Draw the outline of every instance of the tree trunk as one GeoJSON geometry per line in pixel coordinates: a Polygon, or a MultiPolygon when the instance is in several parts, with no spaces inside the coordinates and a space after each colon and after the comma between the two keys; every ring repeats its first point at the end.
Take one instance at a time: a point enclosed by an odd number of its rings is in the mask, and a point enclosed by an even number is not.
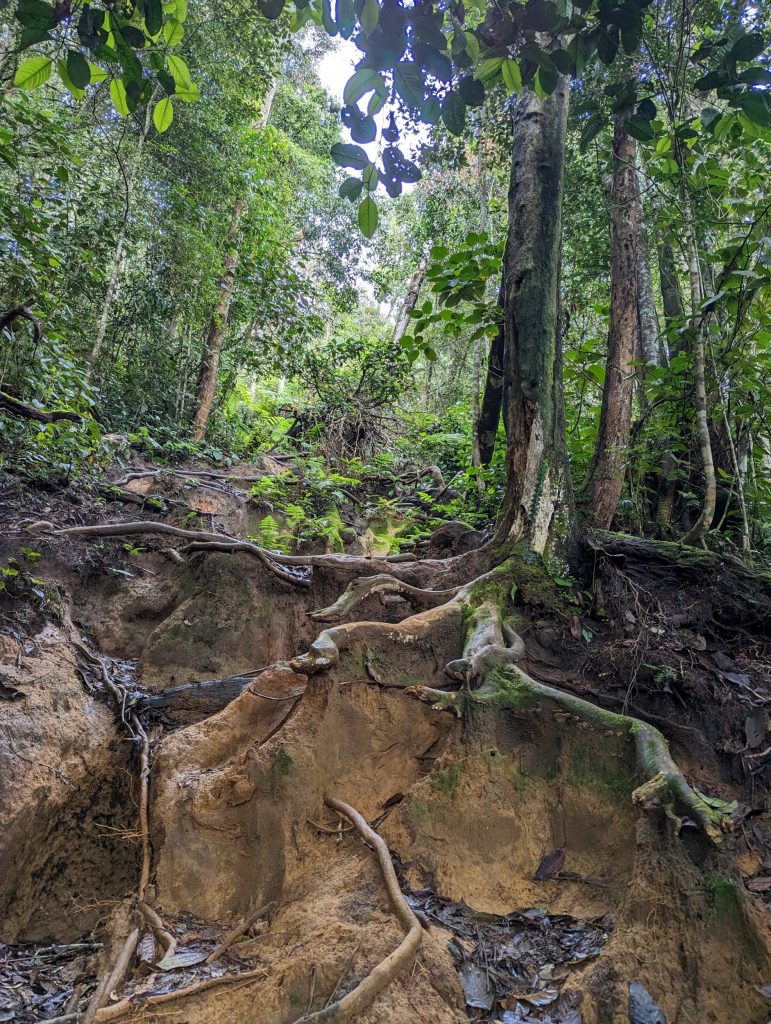
{"type": "Polygon", "coordinates": [[[642,360],[646,365],[653,366],[664,365],[663,346],[654,296],[649,254],[648,240],[642,203],[639,172],[635,172],[635,200],[637,209],[638,237],[636,247],[638,294],[638,327],[642,360]]]}
{"type": "MultiPolygon", "coordinates": [[[[672,246],[668,240],[663,240],[658,247],[658,256],[661,293],[665,318],[667,346],[670,354],[676,354],[681,350],[682,342],[675,340],[674,329],[683,324],[685,312],[672,246]]],[[[658,495],[656,519],[660,525],[665,526],[671,522],[673,513],[675,494],[675,485],[674,474],[677,462],[669,449],[664,452],[658,495]]]]}
{"type": "Polygon", "coordinates": [[[490,465],[494,452],[503,399],[504,381],[505,323],[503,314],[504,290],[502,284],[498,300],[501,311],[498,334],[491,340],[487,366],[486,382],[479,415],[478,430],[480,461],[481,465],[490,465]]]}
{"type": "Polygon", "coordinates": [[[554,92],[543,101],[527,89],[516,104],[513,117],[514,136],[509,195],[509,221],[504,263],[504,324],[505,343],[504,417],[507,428],[507,487],[496,539],[518,541],[526,538],[534,551],[543,552],[561,526],[572,536],[572,497],[564,434],[561,340],[559,336],[559,286],[566,121],[568,109],[568,80],[561,76],[554,92]]]}
{"type": "MultiPolygon", "coordinates": [[[[239,256],[239,236],[241,219],[246,208],[246,201],[240,197],[234,205],[228,231],[222,272],[219,283],[218,298],[209,326],[201,364],[194,406],[192,439],[200,442],[204,437],[217,387],[218,374],[223,344],[226,336],[239,256]]],[[[276,86],[274,80],[265,98],[259,122],[259,128],[265,128],[269,122],[276,86]]]]}
{"type": "Polygon", "coordinates": [[[702,543],[713,522],[716,504],[716,480],[707,407],[705,338],[709,315],[699,311],[704,298],[697,242],[692,209],[688,201],[686,226],[689,252],[689,274],[691,286],[691,318],[690,322],[694,363],[694,400],[696,431],[702,463],[704,490],[702,508],[699,518],[683,539],[683,543],[690,544],[702,543]]]}
{"type": "Polygon", "coordinates": [[[107,329],[120,286],[120,274],[127,234],[130,211],[136,185],[141,167],[145,143],[150,130],[155,98],[155,93],[147,105],[142,131],[125,182],[125,214],[119,230],[110,266],[108,286],[92,347],[87,360],[86,379],[90,379],[93,369],[102,349],[107,329]]]}
{"type": "Polygon", "coordinates": [[[637,347],[638,315],[638,271],[637,246],[639,235],[637,189],[635,165],[636,142],[624,131],[622,118],[619,114],[615,120],[613,150],[613,178],[611,200],[611,300],[607,360],[597,447],[589,476],[590,501],[589,514],[594,525],[606,528],[610,526],[622,491],[628,442],[630,437],[634,375],[633,365],[637,347]]]}
{"type": "MultiPolygon", "coordinates": [[[[483,353],[484,337],[479,337],[473,341],[472,368],[472,466],[477,470],[477,487],[480,493],[484,491],[484,484],[480,471],[482,461],[480,431],[481,417],[480,394],[481,372],[483,353]]],[[[477,171],[479,195],[479,225],[480,233],[485,233],[487,226],[488,201],[487,180],[484,166],[483,153],[483,141],[481,136],[478,141],[477,160],[477,171]]]]}
{"type": "Polygon", "coordinates": [[[422,260],[411,280],[407,295],[394,328],[392,339],[394,343],[399,342],[406,333],[410,322],[410,315],[416,306],[419,298],[426,271],[426,265],[422,260]]]}

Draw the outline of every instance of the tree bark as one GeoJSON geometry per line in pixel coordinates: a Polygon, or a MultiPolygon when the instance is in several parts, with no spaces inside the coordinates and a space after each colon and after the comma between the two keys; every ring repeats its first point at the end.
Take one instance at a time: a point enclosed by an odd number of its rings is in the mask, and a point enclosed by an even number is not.
{"type": "MultiPolygon", "coordinates": [[[[484,484],[480,471],[482,460],[480,431],[481,417],[480,390],[484,337],[479,337],[473,341],[472,368],[472,466],[477,470],[477,487],[480,493],[484,491],[484,484]]],[[[487,226],[488,202],[488,186],[483,157],[483,141],[481,137],[478,141],[477,158],[477,172],[479,195],[479,225],[480,233],[485,233],[487,226]]]]}
{"type": "MultiPolygon", "coordinates": [[[[672,246],[667,238],[658,245],[658,257],[660,281],[666,331],[666,343],[669,353],[676,354],[682,349],[681,335],[675,335],[675,329],[683,325],[685,312],[672,246]]],[[[673,513],[675,494],[675,485],[674,474],[677,461],[668,446],[663,456],[661,474],[659,485],[656,518],[660,525],[665,526],[671,522],[673,513]]]]}
{"type": "Polygon", "coordinates": [[[638,270],[637,247],[640,233],[635,164],[636,143],[624,130],[622,117],[618,114],[614,128],[613,157],[613,178],[611,200],[611,300],[607,360],[597,447],[589,476],[590,505],[589,516],[594,525],[607,528],[611,525],[622,490],[631,424],[635,358],[638,334],[638,270]]]}
{"type": "Polygon", "coordinates": [[[635,200],[637,208],[638,236],[636,248],[638,295],[638,327],[642,360],[648,366],[661,366],[665,363],[659,321],[654,296],[649,254],[649,250],[640,185],[640,174],[635,171],[635,200]]]}
{"type": "Polygon", "coordinates": [[[542,553],[562,527],[572,542],[572,496],[565,443],[562,383],[562,358],[558,304],[566,123],[568,108],[568,80],[561,76],[554,92],[543,101],[527,89],[516,104],[513,117],[514,137],[509,193],[509,221],[504,263],[504,416],[507,429],[507,487],[495,540],[514,542],[526,539],[533,551],[542,553]]]}
{"type": "Polygon", "coordinates": [[[394,343],[399,342],[406,333],[410,322],[410,315],[416,306],[418,301],[425,276],[426,268],[425,262],[421,261],[410,282],[408,292],[394,328],[392,339],[394,343]]]}
{"type": "Polygon", "coordinates": [[[694,400],[696,431],[702,463],[703,473],[704,493],[701,512],[696,522],[683,539],[683,544],[701,544],[712,525],[715,513],[717,490],[708,413],[706,385],[706,367],[705,336],[708,324],[709,314],[699,310],[704,299],[698,248],[692,208],[688,200],[686,225],[689,253],[689,275],[691,287],[691,309],[690,330],[694,363],[694,400]]]}
{"type": "MultiPolygon", "coordinates": [[[[200,442],[204,437],[217,388],[218,374],[223,344],[226,336],[239,257],[239,238],[241,218],[246,209],[246,201],[240,197],[234,205],[228,230],[222,271],[218,289],[218,297],[208,330],[197,385],[192,425],[192,439],[200,442]]],[[[265,128],[269,122],[276,86],[274,81],[265,97],[258,127],[265,128]]]]}
{"type": "Polygon", "coordinates": [[[501,311],[498,334],[491,341],[488,359],[486,381],[480,409],[478,428],[480,463],[485,466],[490,464],[494,452],[503,399],[504,381],[505,323],[503,312],[504,292],[502,284],[498,300],[501,311]]]}

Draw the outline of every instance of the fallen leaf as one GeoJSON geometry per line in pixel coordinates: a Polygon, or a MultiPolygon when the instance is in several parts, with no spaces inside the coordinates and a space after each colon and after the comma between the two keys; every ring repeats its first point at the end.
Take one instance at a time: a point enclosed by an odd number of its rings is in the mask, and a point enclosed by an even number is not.
{"type": "Polygon", "coordinates": [[[546,880],[555,877],[562,869],[564,865],[566,856],[564,848],[557,848],[543,857],[534,874],[534,880],[546,880]]]}
{"type": "Polygon", "coordinates": [[[728,681],[740,686],[747,688],[751,688],[751,681],[749,676],[744,673],[739,673],[729,672],[724,674],[724,678],[728,681]]]}
{"type": "Polygon", "coordinates": [[[764,893],[771,889],[771,876],[762,876],[751,879],[747,884],[747,888],[752,892],[757,893],[764,893]]]}
{"type": "Polygon", "coordinates": [[[467,960],[460,967],[459,974],[467,1005],[476,1008],[490,1010],[494,1000],[494,991],[487,972],[472,962],[467,960]]]}
{"type": "Polygon", "coordinates": [[[193,966],[202,963],[208,955],[207,951],[193,950],[180,950],[171,957],[165,958],[158,962],[156,966],[163,971],[170,971],[177,968],[193,966]]]}
{"type": "Polygon", "coordinates": [[[151,964],[155,961],[156,949],[155,940],[152,933],[148,932],[141,939],[137,947],[137,954],[140,961],[146,963],[151,964]]]}
{"type": "Polygon", "coordinates": [[[769,724],[769,711],[764,707],[759,707],[752,711],[746,719],[744,725],[746,741],[749,748],[754,749],[758,747],[764,742],[769,724]]]}
{"type": "Polygon", "coordinates": [[[629,984],[628,1016],[630,1024],[667,1024],[666,1016],[652,997],[640,982],[634,981],[629,984]]]}
{"type": "Polygon", "coordinates": [[[514,1009],[517,1002],[524,1002],[534,1006],[545,1006],[551,1004],[557,999],[559,994],[556,989],[545,989],[540,991],[528,993],[513,993],[506,997],[502,1005],[507,1009],[514,1009]]]}

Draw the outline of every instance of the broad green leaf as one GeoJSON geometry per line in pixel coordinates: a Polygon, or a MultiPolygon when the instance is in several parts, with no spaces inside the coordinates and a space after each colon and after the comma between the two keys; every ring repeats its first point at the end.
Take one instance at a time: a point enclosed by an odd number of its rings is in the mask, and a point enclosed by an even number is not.
{"type": "Polygon", "coordinates": [[[184,27],[181,21],[174,18],[170,18],[164,23],[163,34],[167,45],[172,46],[176,45],[181,42],[184,36],[184,27]]]}
{"type": "Polygon", "coordinates": [[[397,92],[410,108],[420,107],[424,98],[424,86],[422,73],[418,64],[412,61],[399,61],[394,68],[394,83],[397,92]]]}
{"type": "Polygon", "coordinates": [[[145,0],[144,5],[144,12],[145,24],[148,34],[152,37],[158,35],[162,28],[163,24],[163,13],[161,0],[145,0]]]}
{"type": "Polygon", "coordinates": [[[733,46],[731,50],[731,55],[734,60],[741,61],[748,61],[753,59],[761,54],[765,47],[763,36],[759,33],[751,33],[740,38],[733,46]]]}
{"type": "Polygon", "coordinates": [[[120,79],[113,79],[110,84],[110,96],[113,104],[120,115],[124,117],[128,116],[129,110],[125,85],[120,79]]]}
{"type": "Polygon", "coordinates": [[[339,195],[352,201],[358,199],[363,189],[363,184],[361,180],[353,177],[347,177],[342,183],[339,189],[339,195]]]}
{"type": "Polygon", "coordinates": [[[41,56],[36,56],[27,59],[20,64],[14,76],[14,86],[27,90],[35,89],[43,85],[49,79],[52,72],[52,58],[41,56]]]}
{"type": "Polygon", "coordinates": [[[463,133],[465,125],[466,109],[466,105],[461,96],[456,92],[450,90],[444,98],[442,105],[442,118],[449,132],[454,135],[459,136],[463,133]]]}
{"type": "Polygon", "coordinates": [[[90,75],[90,80],[91,84],[97,84],[102,82],[108,77],[108,73],[101,67],[93,63],[89,63],[90,75]]]}
{"type": "Polygon", "coordinates": [[[474,63],[479,59],[480,53],[480,45],[476,36],[473,32],[467,31],[465,35],[466,41],[465,51],[474,63]]]}
{"type": "Polygon", "coordinates": [[[370,35],[377,26],[380,15],[380,9],[377,0],[364,0],[364,4],[359,19],[360,23],[365,35],[370,35]]]}
{"type": "Polygon", "coordinates": [[[171,124],[173,119],[173,111],[172,100],[168,97],[164,97],[157,103],[153,112],[153,121],[156,128],[159,133],[165,132],[171,124]]]}
{"type": "Polygon", "coordinates": [[[174,55],[170,55],[167,60],[168,69],[178,86],[183,85],[191,85],[192,83],[190,72],[186,63],[181,57],[174,55]]]}
{"type": "Polygon", "coordinates": [[[83,89],[90,84],[91,76],[90,66],[82,54],[78,51],[70,51],[67,56],[67,68],[70,79],[75,87],[79,89],[83,89]]]}
{"type": "Polygon", "coordinates": [[[501,70],[505,58],[501,57],[496,57],[483,60],[476,69],[475,76],[486,84],[495,80],[501,70]]]}
{"type": "Polygon", "coordinates": [[[522,89],[522,83],[521,72],[519,66],[514,60],[508,58],[503,61],[501,68],[501,75],[505,86],[509,93],[515,93],[519,95],[522,89]]]}
{"type": "Polygon", "coordinates": [[[353,105],[363,96],[372,90],[385,91],[385,86],[380,75],[376,70],[368,68],[361,68],[355,72],[347,82],[344,88],[343,98],[346,105],[353,105]]]}
{"type": "Polygon", "coordinates": [[[378,214],[377,207],[373,199],[368,195],[360,204],[358,210],[358,221],[359,227],[363,235],[367,238],[373,237],[378,225],[378,214]]]}
{"type": "Polygon", "coordinates": [[[334,161],[339,165],[345,167],[351,167],[358,170],[363,170],[370,162],[369,158],[364,150],[357,145],[344,143],[336,143],[331,150],[331,154],[334,161]]]}
{"type": "Polygon", "coordinates": [[[179,22],[183,22],[186,20],[188,11],[187,4],[187,0],[176,0],[175,11],[175,17],[179,22]]]}
{"type": "Polygon", "coordinates": [[[379,175],[377,169],[374,164],[370,164],[362,171],[362,178],[363,184],[367,191],[372,192],[376,189],[379,179],[379,175]]]}
{"type": "Polygon", "coordinates": [[[84,95],[84,90],[75,86],[70,77],[65,60],[57,62],[57,69],[60,78],[65,87],[75,99],[79,101],[83,99],[84,95]]]}

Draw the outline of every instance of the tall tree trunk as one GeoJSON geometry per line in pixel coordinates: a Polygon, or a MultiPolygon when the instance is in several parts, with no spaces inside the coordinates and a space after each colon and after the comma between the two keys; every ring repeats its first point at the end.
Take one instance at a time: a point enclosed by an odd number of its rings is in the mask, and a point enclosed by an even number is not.
{"type": "Polygon", "coordinates": [[[488,358],[486,380],[481,404],[478,427],[480,461],[482,465],[489,465],[493,457],[503,401],[505,348],[505,319],[503,314],[504,294],[504,286],[502,282],[498,298],[498,303],[501,313],[498,332],[491,341],[488,358]]]}
{"type": "Polygon", "coordinates": [[[142,163],[145,145],[150,129],[156,94],[154,93],[146,108],[142,131],[125,181],[125,214],[119,230],[109,269],[108,285],[92,346],[87,360],[86,379],[90,379],[96,362],[101,352],[112,312],[120,287],[120,275],[127,234],[132,201],[142,163]]]}
{"type": "Polygon", "coordinates": [[[665,363],[659,321],[654,296],[647,234],[640,185],[640,173],[635,171],[635,200],[637,208],[638,236],[636,247],[638,294],[637,300],[638,310],[638,327],[642,360],[648,366],[661,366],[665,363]]]}
{"type": "MultiPolygon", "coordinates": [[[[200,368],[195,400],[192,427],[193,440],[201,441],[204,437],[217,388],[218,374],[223,344],[226,336],[239,257],[239,240],[241,219],[246,208],[246,201],[240,197],[234,205],[227,235],[221,276],[219,281],[217,302],[209,325],[200,368]]],[[[265,128],[269,122],[276,86],[274,79],[264,100],[258,127],[265,128]]]]}
{"type": "Polygon", "coordinates": [[[562,525],[572,538],[572,497],[564,433],[561,340],[559,336],[559,287],[565,140],[568,105],[568,80],[561,76],[554,92],[543,101],[526,89],[516,105],[513,118],[514,135],[509,194],[509,221],[504,263],[505,360],[504,415],[507,428],[507,486],[496,539],[514,541],[527,539],[532,550],[542,553],[562,525]]]}
{"type": "Polygon", "coordinates": [[[634,378],[634,363],[637,346],[638,316],[638,276],[637,245],[639,237],[637,190],[635,164],[635,142],[624,130],[622,116],[618,115],[615,122],[613,148],[613,176],[611,200],[611,298],[607,361],[597,446],[589,477],[590,502],[589,515],[595,525],[606,529],[610,527],[623,487],[627,447],[630,435],[634,378]]]}
{"type": "MultiPolygon", "coordinates": [[[[484,491],[484,483],[480,471],[482,464],[480,429],[481,422],[480,390],[484,340],[484,336],[474,339],[472,358],[472,466],[477,470],[477,487],[480,493],[484,491]]],[[[479,225],[480,233],[485,233],[487,226],[488,204],[488,186],[483,157],[483,141],[481,136],[478,141],[477,158],[477,172],[479,196],[479,225]]]]}
{"type": "MultiPolygon", "coordinates": [[[[673,343],[675,336],[673,329],[683,325],[685,310],[674,258],[674,252],[669,241],[665,239],[658,246],[659,273],[668,347],[671,354],[677,354],[681,346],[681,342],[673,343]]],[[[659,484],[656,520],[662,526],[666,526],[672,519],[676,489],[674,475],[677,461],[669,448],[664,454],[659,484]]]]}
{"type": "Polygon", "coordinates": [[[698,247],[691,204],[688,196],[686,226],[689,254],[689,274],[691,289],[691,306],[690,331],[694,364],[694,401],[696,430],[703,470],[704,493],[701,512],[696,522],[683,538],[683,543],[696,545],[702,543],[713,522],[716,504],[716,481],[708,414],[706,384],[706,363],[705,340],[709,315],[700,309],[704,297],[698,247]]]}
{"type": "Polygon", "coordinates": [[[426,270],[425,262],[421,261],[410,282],[407,295],[400,311],[399,316],[395,325],[392,337],[393,342],[399,342],[406,333],[410,322],[410,315],[417,304],[424,279],[426,270]]]}

